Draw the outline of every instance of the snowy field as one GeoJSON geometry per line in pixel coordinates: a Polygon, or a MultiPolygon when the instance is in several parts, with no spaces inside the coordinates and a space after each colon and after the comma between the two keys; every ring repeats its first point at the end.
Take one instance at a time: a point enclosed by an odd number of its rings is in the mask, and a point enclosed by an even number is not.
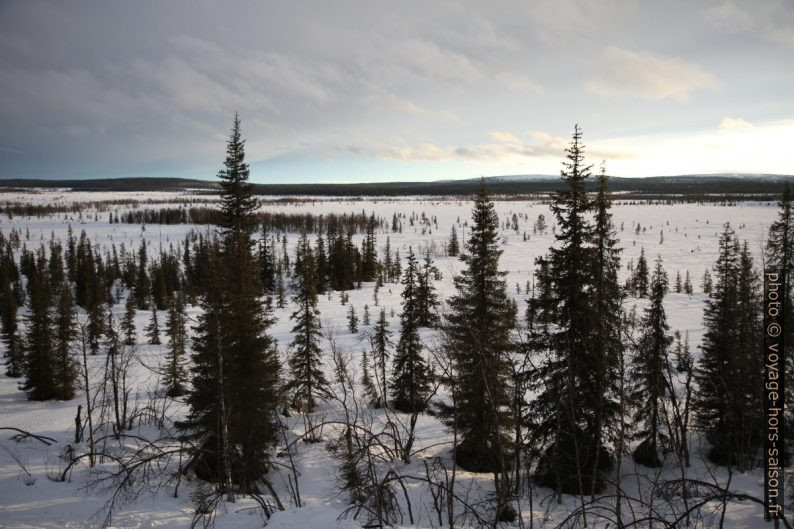
{"type": "MultiPolygon", "coordinates": [[[[18,381],[0,374],[0,427],[16,427],[57,440],[50,447],[31,439],[18,443],[11,440],[12,431],[0,431],[0,528],[70,528],[102,525],[101,510],[106,500],[102,490],[84,488],[90,477],[86,465],[77,466],[65,483],[52,480],[66,464],[58,455],[73,441],[75,412],[82,393],[69,402],[30,402],[17,387],[18,381]]],[[[696,359],[702,334],[702,312],[705,298],[700,286],[704,272],[716,259],[718,236],[725,222],[730,222],[740,239],[747,241],[760,268],[763,240],[777,212],[775,203],[740,203],[735,206],[680,204],[631,205],[616,203],[612,211],[622,249],[621,283],[626,277],[625,263],[636,262],[643,247],[650,263],[660,255],[673,285],[677,271],[683,278],[688,270],[695,290],[693,295],[670,293],[665,302],[671,331],[687,332],[696,359]],[[636,233],[637,222],[645,229],[636,233]]],[[[402,234],[384,228],[376,234],[381,251],[389,237],[392,251],[399,250],[403,263],[410,245],[419,256],[429,250],[443,276],[436,286],[441,300],[454,294],[453,279],[462,264],[444,251],[454,223],[462,244],[466,238],[472,203],[468,200],[394,199],[341,200],[330,198],[285,204],[267,204],[267,210],[291,213],[376,213],[390,228],[393,213],[404,213],[402,234]],[[413,214],[431,219],[428,226],[409,226],[408,219],[413,214]]],[[[40,218],[0,217],[0,227],[7,236],[13,227],[20,231],[27,246],[34,249],[54,236],[64,240],[70,224],[76,236],[84,229],[92,241],[100,245],[116,244],[134,248],[145,238],[153,247],[181,244],[189,230],[208,231],[208,226],[110,224],[109,212],[123,213],[128,206],[120,205],[98,213],[83,211],[82,220],[73,212],[40,218]]],[[[339,517],[348,506],[338,487],[338,462],[323,444],[296,444],[302,508],[289,504],[266,524],[271,528],[309,528],[360,527],[356,521],[339,517]]],[[[503,225],[501,268],[507,272],[507,286],[523,313],[527,282],[532,282],[534,258],[544,254],[553,242],[553,217],[546,204],[498,199],[495,204],[503,225]],[[539,214],[544,214],[550,227],[546,234],[534,234],[532,227],[539,214]],[[518,232],[511,228],[513,214],[518,215],[518,232]]],[[[112,526],[128,528],[189,527],[193,510],[190,494],[197,483],[183,481],[175,498],[173,486],[123,506],[113,516],[112,526]]],[[[54,204],[126,199],[147,202],[139,207],[153,208],[157,201],[212,199],[208,196],[173,193],[71,193],[59,190],[25,194],[0,194],[0,201],[54,204]]],[[[423,461],[438,456],[448,461],[451,437],[437,418],[420,414],[416,454],[405,473],[424,475],[423,461]]],[[[347,332],[347,305],[341,305],[339,292],[319,298],[324,329],[338,329],[339,346],[350,353],[355,367],[365,345],[359,334],[372,328],[360,323],[358,335],[347,332]]],[[[147,345],[142,332],[151,314],[139,310],[137,317],[138,342],[134,392],[143,403],[157,385],[157,377],[149,368],[163,359],[166,346],[147,345]]],[[[579,500],[568,496],[558,505],[547,488],[534,490],[534,527],[554,527],[579,500]]],[[[262,527],[264,521],[252,502],[242,501],[222,506],[215,525],[224,528],[262,527]]],[[[406,512],[403,527],[432,527],[438,525],[428,505],[433,501],[427,489],[417,484],[405,492],[411,497],[413,524],[406,512]]],[[[730,504],[724,527],[765,527],[760,507],[748,501],[730,504]]],[[[385,307],[395,341],[399,330],[400,285],[388,283],[378,293],[378,307],[385,307]]],[[[700,437],[693,436],[691,476],[725,479],[725,470],[706,466],[700,437]]],[[[289,302],[285,308],[276,310],[277,321],[271,330],[285,359],[293,323],[288,319],[294,308],[289,302]]],[[[732,475],[731,489],[760,497],[763,490],[761,470],[732,475]]],[[[373,326],[377,313],[371,282],[348,293],[360,319],[367,303],[373,326]]],[[[492,476],[459,472],[460,489],[483,497],[492,485],[492,476]]],[[[272,480],[286,503],[287,473],[275,472],[272,480]]],[[[629,456],[621,463],[626,474],[654,475],[651,469],[637,469],[629,456]]],[[[424,329],[423,340],[430,349],[437,339],[433,331],[424,329]]],[[[294,435],[302,433],[303,423],[295,416],[289,424],[294,435]]],[[[525,526],[529,526],[528,498],[523,498],[521,508],[525,526]]],[[[679,469],[672,459],[661,473],[675,476],[679,469]]],[[[178,401],[170,408],[177,417],[185,411],[178,401]]],[[[329,404],[317,413],[328,415],[336,412],[329,404]]],[[[292,252],[298,234],[287,234],[292,252]]],[[[625,486],[643,489],[641,479],[625,486]]],[[[327,378],[333,379],[330,362],[326,362],[327,378]]],[[[644,304],[627,298],[626,307],[644,304]]],[[[102,354],[90,360],[103,363],[102,354]]],[[[114,309],[123,312],[123,303],[114,309]]],[[[195,318],[195,307],[188,312],[195,318]]]]}

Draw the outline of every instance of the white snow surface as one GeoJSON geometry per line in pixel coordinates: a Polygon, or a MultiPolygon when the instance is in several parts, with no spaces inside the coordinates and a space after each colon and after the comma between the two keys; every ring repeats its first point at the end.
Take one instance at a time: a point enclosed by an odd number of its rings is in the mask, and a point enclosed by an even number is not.
{"type": "MultiPolygon", "coordinates": [[[[81,391],[69,402],[31,402],[18,387],[19,379],[0,376],[0,427],[15,427],[58,440],[50,447],[31,439],[19,443],[10,439],[11,431],[0,431],[0,528],[68,528],[100,526],[104,518],[100,512],[107,498],[104,491],[84,487],[91,478],[86,464],[77,465],[65,483],[51,480],[66,464],[58,455],[73,440],[75,408],[84,401],[81,391]]],[[[735,206],[683,204],[634,205],[615,203],[613,211],[622,251],[621,282],[625,277],[625,263],[638,257],[643,246],[650,265],[659,254],[673,284],[676,272],[690,272],[695,295],[669,293],[665,303],[671,331],[689,332],[690,346],[697,359],[703,331],[702,314],[705,297],[700,288],[703,273],[716,259],[718,236],[725,222],[730,222],[742,240],[747,240],[759,266],[766,231],[778,212],[774,203],[741,203],[735,206]],[[635,235],[637,221],[647,230],[635,235]]],[[[266,209],[290,212],[332,213],[373,212],[390,226],[393,212],[404,212],[402,234],[386,229],[376,233],[381,252],[389,236],[392,250],[399,250],[404,265],[409,245],[419,254],[430,250],[444,277],[436,284],[441,300],[454,294],[452,279],[462,266],[460,260],[444,255],[451,227],[459,218],[458,233],[462,245],[468,233],[472,201],[455,199],[347,199],[323,198],[295,204],[267,205],[266,209]],[[408,215],[423,213],[439,222],[426,228],[408,226],[408,215]]],[[[322,444],[297,443],[302,508],[289,503],[286,472],[274,471],[271,478],[287,508],[267,521],[267,528],[360,528],[359,522],[341,516],[349,504],[338,488],[338,462],[322,444]]],[[[83,229],[97,245],[122,244],[135,249],[144,238],[155,246],[181,243],[189,229],[212,230],[207,226],[109,224],[107,211],[99,212],[99,220],[84,210],[82,221],[73,213],[40,218],[0,218],[0,227],[6,235],[14,227],[21,231],[30,249],[46,243],[52,234],[64,240],[69,224],[77,236],[83,229]]],[[[551,228],[555,221],[547,205],[536,202],[495,200],[501,222],[508,222],[513,213],[529,215],[519,219],[519,232],[503,228],[501,267],[505,271],[508,290],[523,312],[526,282],[531,281],[535,258],[547,252],[554,239],[551,228]],[[542,212],[550,228],[545,235],[532,234],[532,225],[542,212]]],[[[197,483],[183,481],[175,499],[173,486],[124,505],[114,514],[111,526],[121,528],[189,527],[193,511],[190,495],[197,483]]],[[[185,193],[77,193],[43,190],[36,193],[1,194],[0,200],[45,204],[126,199],[149,201],[198,198],[185,193]]],[[[393,463],[402,473],[424,476],[423,460],[438,456],[449,462],[450,434],[438,420],[425,414],[419,416],[417,452],[410,464],[393,463]]],[[[400,284],[386,284],[379,292],[379,307],[374,306],[372,282],[348,293],[360,319],[365,304],[369,305],[372,326],[360,325],[359,332],[372,329],[380,306],[386,308],[395,342],[399,331],[400,284]]],[[[150,315],[148,311],[138,311],[136,322],[138,332],[134,384],[143,402],[157,384],[157,376],[146,368],[164,360],[166,346],[147,345],[143,332],[150,315]]],[[[319,298],[324,329],[339,328],[339,345],[353,356],[352,366],[357,370],[364,341],[347,331],[347,305],[341,305],[339,292],[319,298]]],[[[555,527],[577,504],[579,498],[567,497],[558,505],[547,488],[534,491],[535,527],[555,527]]],[[[262,527],[265,521],[252,500],[222,504],[215,526],[227,528],[262,527]]],[[[408,491],[413,506],[414,524],[405,517],[403,527],[435,527],[428,489],[415,482],[408,491]]],[[[760,506],[749,502],[734,502],[728,505],[726,527],[764,527],[760,506]]],[[[705,442],[693,436],[691,476],[710,480],[709,471],[724,481],[727,471],[704,464],[705,442]]],[[[294,306],[275,310],[276,322],[271,331],[285,360],[293,323],[289,318],[294,306]]],[[[760,498],[763,490],[761,470],[733,474],[731,488],[760,498]]],[[[459,490],[470,489],[472,495],[485,496],[492,486],[492,477],[459,471],[459,490]]],[[[622,459],[623,472],[653,476],[653,470],[637,468],[629,456],[622,459]]],[[[293,435],[302,434],[302,422],[294,415],[289,424],[293,435]]],[[[661,473],[674,478],[679,470],[672,458],[661,473]]],[[[432,348],[436,337],[432,330],[423,329],[422,338],[432,348]]],[[[527,497],[520,500],[525,523],[529,522],[527,497]]],[[[317,413],[332,416],[336,411],[328,404],[317,413]]],[[[177,403],[172,408],[177,417],[184,413],[184,405],[177,403]]],[[[333,379],[329,355],[325,355],[328,379],[333,379]]],[[[90,360],[98,366],[105,360],[101,353],[90,360]]],[[[292,251],[298,234],[287,234],[292,251]]],[[[628,298],[626,308],[636,303],[641,309],[643,302],[628,298]]],[[[110,210],[121,213],[127,206],[111,206],[110,210]]],[[[188,313],[194,318],[198,309],[193,306],[188,313]]],[[[123,301],[113,309],[123,313],[123,301]]],[[[140,207],[158,207],[149,202],[140,207]]],[[[109,463],[99,468],[113,469],[109,463]]]]}

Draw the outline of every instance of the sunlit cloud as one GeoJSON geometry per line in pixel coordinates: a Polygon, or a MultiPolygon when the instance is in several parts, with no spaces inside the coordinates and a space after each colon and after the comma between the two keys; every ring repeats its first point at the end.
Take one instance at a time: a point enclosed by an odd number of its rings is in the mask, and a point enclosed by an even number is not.
{"type": "Polygon", "coordinates": [[[740,119],[726,118],[718,128],[684,134],[643,136],[620,138],[599,142],[603,146],[630,149],[637,154],[634,158],[607,160],[608,172],[622,176],[641,176],[707,173],[751,173],[794,174],[794,160],[790,155],[790,138],[794,137],[794,119],[752,124],[740,119]]]}
{"type": "Polygon", "coordinates": [[[740,118],[736,118],[726,117],[721,122],[719,128],[723,131],[748,131],[754,128],[753,124],[745,120],[740,118]]]}
{"type": "Polygon", "coordinates": [[[717,85],[715,78],[700,65],[680,58],[645,52],[641,53],[616,47],[610,47],[605,51],[603,72],[599,78],[588,81],[585,85],[588,90],[599,95],[608,97],[632,96],[657,100],[670,99],[681,101],[688,101],[694,92],[705,90],[713,90],[717,85]]]}
{"type": "MultiPolygon", "coordinates": [[[[493,131],[487,134],[495,142],[453,146],[444,146],[431,143],[424,143],[413,145],[404,144],[374,143],[346,146],[346,151],[360,157],[403,162],[438,162],[456,160],[475,162],[505,162],[523,159],[542,158],[548,160],[557,160],[563,158],[565,149],[569,144],[569,140],[544,131],[530,131],[526,134],[533,141],[523,141],[511,132],[501,131],[493,131]]],[[[634,155],[628,151],[600,148],[597,144],[587,150],[596,159],[610,158],[629,158],[634,155]]]]}

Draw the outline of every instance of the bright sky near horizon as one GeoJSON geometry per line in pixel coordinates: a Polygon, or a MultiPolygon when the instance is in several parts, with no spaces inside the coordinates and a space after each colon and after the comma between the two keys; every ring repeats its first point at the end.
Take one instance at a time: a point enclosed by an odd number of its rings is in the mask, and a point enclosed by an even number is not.
{"type": "Polygon", "coordinates": [[[325,182],[427,180],[513,174],[556,174],[575,122],[581,125],[590,162],[606,161],[608,172],[619,177],[728,172],[794,174],[794,0],[679,0],[549,0],[481,2],[297,2],[149,0],[135,2],[4,0],[0,7],[0,178],[88,178],[138,176],[214,177],[221,164],[234,111],[240,113],[253,180],[260,182],[325,182]]]}

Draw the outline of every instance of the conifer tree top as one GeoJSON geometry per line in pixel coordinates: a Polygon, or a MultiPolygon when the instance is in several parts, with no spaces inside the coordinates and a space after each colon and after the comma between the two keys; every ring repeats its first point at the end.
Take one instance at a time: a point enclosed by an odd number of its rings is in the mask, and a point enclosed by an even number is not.
{"type": "Polygon", "coordinates": [[[221,180],[222,198],[223,226],[226,233],[250,234],[255,225],[254,213],[259,205],[253,194],[253,187],[249,182],[249,167],[245,160],[245,141],[241,136],[239,115],[235,113],[233,125],[227,145],[223,169],[219,171],[218,176],[221,180]]]}

